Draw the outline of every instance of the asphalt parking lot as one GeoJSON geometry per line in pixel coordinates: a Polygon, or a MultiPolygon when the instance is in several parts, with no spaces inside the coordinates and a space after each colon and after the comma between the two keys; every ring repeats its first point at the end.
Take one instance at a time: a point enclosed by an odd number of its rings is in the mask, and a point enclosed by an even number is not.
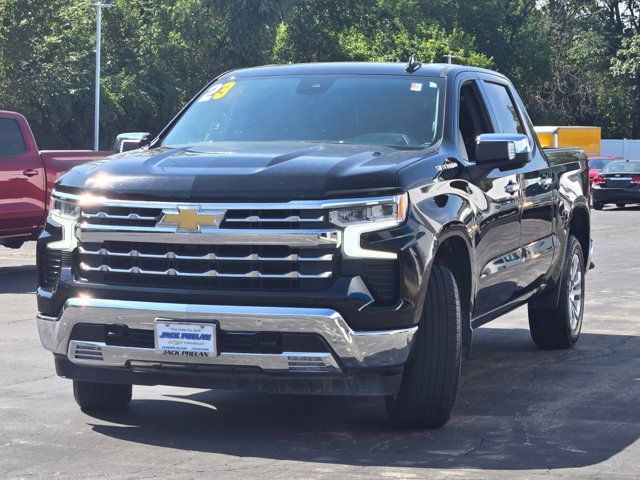
{"type": "Polygon", "coordinates": [[[122,417],[91,417],[80,412],[73,400],[70,381],[56,377],[50,354],[41,348],[34,319],[36,313],[34,244],[15,251],[0,247],[0,373],[0,478],[196,478],[253,479],[380,478],[384,479],[443,478],[581,478],[634,479],[640,478],[640,208],[593,212],[596,269],[588,275],[586,310],[582,337],[573,351],[538,351],[530,339],[525,310],[519,310],[477,331],[471,360],[464,363],[461,385],[452,421],[439,431],[397,431],[386,422],[383,402],[379,399],[278,396],[163,387],[137,387],[130,409],[122,417]]]}

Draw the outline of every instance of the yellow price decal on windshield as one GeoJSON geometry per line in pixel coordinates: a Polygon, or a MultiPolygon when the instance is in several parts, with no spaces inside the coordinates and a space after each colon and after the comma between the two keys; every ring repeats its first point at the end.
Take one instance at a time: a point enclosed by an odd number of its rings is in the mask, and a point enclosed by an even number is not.
{"type": "Polygon", "coordinates": [[[235,86],[236,82],[235,81],[231,81],[224,84],[217,84],[208,89],[198,101],[199,102],[205,102],[211,100],[217,100],[222,98],[235,86]]]}
{"type": "Polygon", "coordinates": [[[215,92],[212,97],[215,101],[222,98],[235,86],[236,82],[232,81],[227,83],[223,84],[219,91],[215,92]]]}

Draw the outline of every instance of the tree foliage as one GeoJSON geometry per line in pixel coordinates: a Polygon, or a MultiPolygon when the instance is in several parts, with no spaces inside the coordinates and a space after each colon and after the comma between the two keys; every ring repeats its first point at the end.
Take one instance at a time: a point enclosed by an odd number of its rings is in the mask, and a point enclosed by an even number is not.
{"type": "MultiPolygon", "coordinates": [[[[456,55],[456,62],[496,69],[508,75],[515,83],[537,124],[600,124],[607,137],[640,137],[640,0],[112,0],[113,7],[103,14],[103,38],[101,144],[106,149],[121,131],[158,131],[203,85],[227,69],[274,62],[278,63],[355,60],[378,61],[405,61],[414,51],[422,62],[444,62],[446,53],[456,55]]],[[[0,0],[0,108],[20,111],[28,117],[42,147],[89,148],[92,139],[95,38],[95,12],[87,0],[0,0]]]]}

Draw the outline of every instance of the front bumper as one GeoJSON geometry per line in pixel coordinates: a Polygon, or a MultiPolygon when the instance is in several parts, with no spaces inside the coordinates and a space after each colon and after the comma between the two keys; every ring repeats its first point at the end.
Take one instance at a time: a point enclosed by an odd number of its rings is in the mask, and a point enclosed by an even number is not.
{"type": "MultiPolygon", "coordinates": [[[[194,377],[193,386],[218,385],[215,372],[226,377],[231,372],[240,372],[231,388],[242,388],[242,372],[249,373],[253,379],[255,375],[300,376],[330,379],[332,383],[343,380],[345,385],[353,384],[353,376],[374,374],[378,371],[402,367],[408,359],[417,327],[378,331],[353,331],[339,313],[331,309],[231,306],[145,302],[99,299],[69,298],[58,318],[38,314],[37,322],[42,345],[56,355],[60,365],[66,365],[63,375],[83,379],[83,367],[90,367],[94,381],[100,381],[100,371],[104,372],[105,381],[113,381],[114,370],[121,373],[120,382],[149,384],[149,373],[154,372],[153,383],[175,384],[175,376],[183,372],[186,377],[194,377]],[[263,332],[297,333],[320,336],[327,347],[327,351],[284,351],[280,353],[247,353],[227,351],[212,357],[181,357],[179,362],[151,348],[111,345],[105,343],[73,338],[74,327],[79,324],[109,325],[123,325],[131,329],[153,331],[155,322],[159,318],[181,321],[215,321],[219,331],[251,333],[263,332]],[[162,371],[167,373],[167,382],[162,381],[162,371]]],[[[393,382],[366,387],[364,393],[391,393],[398,388],[399,375],[393,382]]],[[[330,392],[362,393],[360,388],[335,388],[330,392]]],[[[322,393],[327,393],[326,385],[321,387],[322,393]]]]}

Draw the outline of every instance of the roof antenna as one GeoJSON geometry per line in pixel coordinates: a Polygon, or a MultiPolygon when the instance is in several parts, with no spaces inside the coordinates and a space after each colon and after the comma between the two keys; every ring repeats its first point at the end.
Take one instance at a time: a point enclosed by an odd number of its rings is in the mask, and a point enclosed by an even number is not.
{"type": "Polygon", "coordinates": [[[416,60],[416,53],[412,53],[409,58],[405,71],[408,73],[412,73],[418,70],[422,65],[422,63],[416,60]]]}

